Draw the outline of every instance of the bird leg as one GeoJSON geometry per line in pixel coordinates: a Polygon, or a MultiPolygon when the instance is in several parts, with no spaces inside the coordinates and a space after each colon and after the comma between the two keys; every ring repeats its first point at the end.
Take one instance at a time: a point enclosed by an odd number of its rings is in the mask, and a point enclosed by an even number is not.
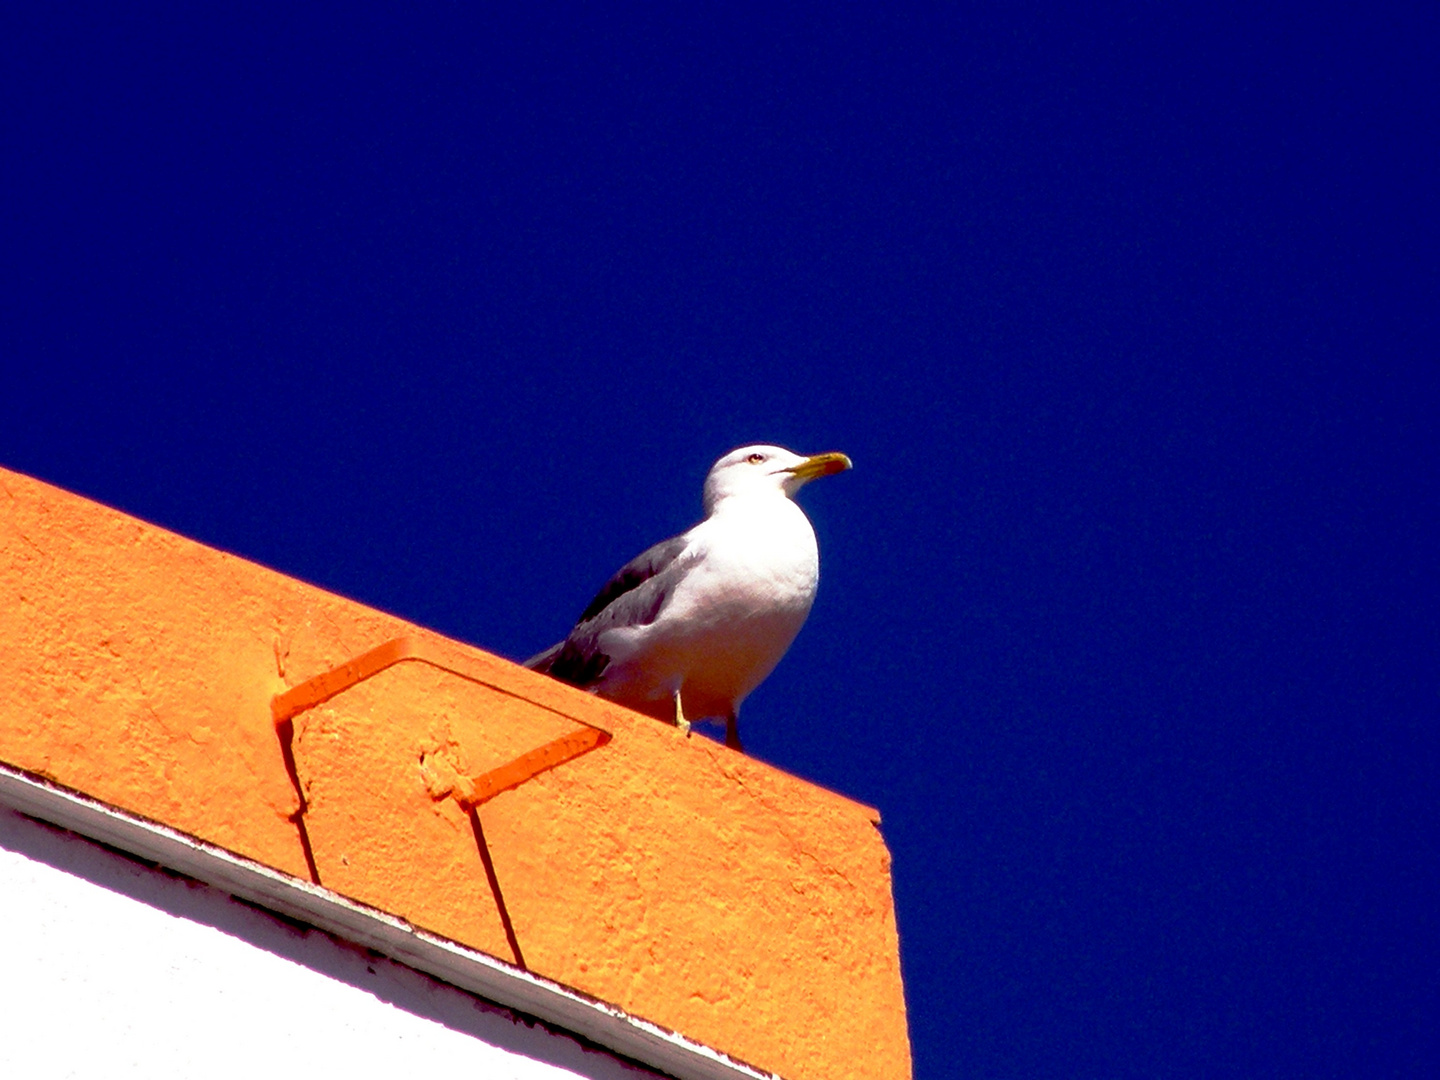
{"type": "Polygon", "coordinates": [[[691,731],[691,722],[685,718],[683,711],[681,692],[678,688],[674,694],[675,716],[674,722],[676,727],[689,736],[691,731]]]}
{"type": "Polygon", "coordinates": [[[726,736],[725,743],[727,747],[743,752],[743,748],[740,741],[738,733],[738,717],[732,713],[726,717],[726,736]]]}

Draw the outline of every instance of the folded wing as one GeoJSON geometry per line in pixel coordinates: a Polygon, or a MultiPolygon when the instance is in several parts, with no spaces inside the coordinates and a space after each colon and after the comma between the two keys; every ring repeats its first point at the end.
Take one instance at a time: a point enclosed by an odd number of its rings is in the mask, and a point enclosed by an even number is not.
{"type": "Polygon", "coordinates": [[[616,627],[648,625],[654,621],[672,593],[686,563],[685,554],[689,546],[689,534],[684,534],[654,545],[626,564],[603,586],[582,613],[577,623],[565,640],[526,661],[525,666],[580,687],[590,686],[601,677],[611,658],[599,649],[598,639],[603,632],[616,627]]]}

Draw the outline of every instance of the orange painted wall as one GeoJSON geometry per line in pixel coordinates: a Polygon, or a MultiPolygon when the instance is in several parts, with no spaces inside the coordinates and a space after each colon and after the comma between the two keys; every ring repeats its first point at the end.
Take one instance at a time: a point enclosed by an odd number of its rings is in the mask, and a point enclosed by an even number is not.
{"type": "Polygon", "coordinates": [[[911,1073],[887,851],[873,811],[759,762],[576,691],[481,651],[12,472],[0,474],[0,759],[304,878],[310,874],[295,817],[300,807],[271,718],[272,697],[400,635],[418,635],[487,685],[415,661],[398,664],[295,717],[292,751],[307,805],[303,821],[323,885],[509,961],[514,959],[467,813],[449,793],[460,783],[586,723],[610,733],[611,741],[479,806],[478,815],[518,945],[528,968],[788,1078],[898,1078],[911,1073]]]}

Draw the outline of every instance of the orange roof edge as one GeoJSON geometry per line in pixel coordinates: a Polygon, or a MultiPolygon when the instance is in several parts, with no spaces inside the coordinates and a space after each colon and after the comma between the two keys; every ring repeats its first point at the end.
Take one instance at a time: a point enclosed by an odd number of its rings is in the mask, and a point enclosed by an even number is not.
{"type": "Polygon", "coordinates": [[[592,1041],[640,1063],[688,1080],[774,1080],[775,1076],[568,988],[456,943],[431,935],[397,918],[172,829],[125,812],[48,781],[0,764],[0,804],[223,889],[238,897],[380,953],[486,999],[592,1041]]]}
{"type": "Polygon", "coordinates": [[[338,898],[396,917],[443,941],[616,1007],[629,1016],[783,1077],[908,1077],[910,1060],[889,869],[877,811],[701,737],[694,738],[482,651],[17,473],[0,469],[0,676],[0,761],[135,818],[150,821],[338,898]]]}

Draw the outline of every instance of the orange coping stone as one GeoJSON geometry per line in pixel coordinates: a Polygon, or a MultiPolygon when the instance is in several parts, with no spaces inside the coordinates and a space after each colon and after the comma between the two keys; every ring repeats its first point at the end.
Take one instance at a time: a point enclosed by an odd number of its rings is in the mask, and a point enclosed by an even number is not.
{"type": "Polygon", "coordinates": [[[911,1066],[887,853],[874,811],[760,762],[573,689],[500,658],[14,472],[0,473],[0,760],[334,890],[570,986],[786,1078],[904,1078],[911,1066]]]}

